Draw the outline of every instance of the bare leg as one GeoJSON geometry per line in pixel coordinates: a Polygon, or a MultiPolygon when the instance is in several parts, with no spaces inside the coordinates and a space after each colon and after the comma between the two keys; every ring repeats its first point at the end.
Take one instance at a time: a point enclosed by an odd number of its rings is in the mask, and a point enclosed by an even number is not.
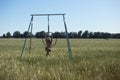
{"type": "Polygon", "coordinates": [[[51,49],[47,47],[45,47],[46,52],[46,56],[50,55],[49,54],[50,51],[51,53],[51,49]]]}
{"type": "Polygon", "coordinates": [[[50,55],[49,54],[49,52],[47,50],[46,56],[50,55]]]}

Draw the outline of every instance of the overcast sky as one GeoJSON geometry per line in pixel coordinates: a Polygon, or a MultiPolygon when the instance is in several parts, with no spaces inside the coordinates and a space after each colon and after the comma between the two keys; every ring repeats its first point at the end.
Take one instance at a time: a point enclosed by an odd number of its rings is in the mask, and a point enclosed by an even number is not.
{"type": "MultiPolygon", "coordinates": [[[[105,32],[116,33],[120,33],[120,0],[0,0],[0,36],[8,32],[8,31],[12,33],[15,31],[19,31],[22,33],[27,30],[29,23],[31,17],[30,14],[34,14],[51,13],[66,13],[66,19],[68,31],[70,32],[72,31],[77,32],[81,30],[84,31],[86,30],[95,32],[96,31],[105,32]]],[[[61,15],[58,17],[50,17],[50,28],[51,32],[56,31],[64,31],[64,28],[61,15]]],[[[47,17],[35,17],[34,20],[34,26],[33,31],[34,33],[38,31],[47,30],[47,17]]]]}

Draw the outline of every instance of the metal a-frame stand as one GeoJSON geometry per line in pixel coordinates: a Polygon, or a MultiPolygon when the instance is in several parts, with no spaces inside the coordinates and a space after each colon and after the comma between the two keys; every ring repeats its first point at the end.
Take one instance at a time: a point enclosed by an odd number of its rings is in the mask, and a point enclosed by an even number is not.
{"type": "MultiPolygon", "coordinates": [[[[72,62],[72,55],[70,45],[69,39],[68,35],[66,22],[65,19],[65,14],[33,14],[32,13],[30,22],[27,32],[23,45],[22,50],[20,56],[20,62],[22,60],[22,56],[25,48],[26,43],[29,33],[30,30],[32,32],[29,34],[32,34],[33,22],[33,17],[36,16],[48,16],[48,34],[50,32],[49,29],[49,16],[63,16],[63,21],[65,29],[66,34],[66,38],[68,51],[68,53],[69,59],[71,64],[72,62]]],[[[32,36],[30,36],[30,42],[29,53],[31,53],[31,46],[32,36]]]]}

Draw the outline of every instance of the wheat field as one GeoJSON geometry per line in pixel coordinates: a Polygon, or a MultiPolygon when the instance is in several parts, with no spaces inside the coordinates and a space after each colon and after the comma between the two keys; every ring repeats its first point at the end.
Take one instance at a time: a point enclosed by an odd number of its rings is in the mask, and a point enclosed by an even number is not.
{"type": "Polygon", "coordinates": [[[70,39],[70,42],[72,54],[72,64],[70,64],[67,48],[66,41],[65,39],[59,39],[58,38],[57,43],[52,49],[52,51],[49,56],[46,57],[45,54],[44,44],[43,44],[41,39],[38,39],[34,38],[33,40],[32,38],[32,43],[31,54],[29,54],[29,38],[27,41],[24,52],[22,58],[21,62],[20,59],[20,55],[22,48],[24,40],[25,39],[0,39],[0,80],[120,80],[120,40],[118,39],[74,39],[70,39]]]}

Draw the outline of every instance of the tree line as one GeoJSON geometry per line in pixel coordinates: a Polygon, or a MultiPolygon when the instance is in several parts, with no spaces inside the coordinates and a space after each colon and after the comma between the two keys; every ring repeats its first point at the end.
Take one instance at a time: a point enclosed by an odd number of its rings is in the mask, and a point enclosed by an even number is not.
{"type": "MultiPolygon", "coordinates": [[[[81,30],[77,32],[68,32],[68,37],[71,38],[89,38],[87,39],[91,38],[95,39],[94,38],[96,39],[97,38],[103,39],[116,38],[120,39],[120,33],[116,33],[112,34],[114,33],[100,32],[89,32],[88,30],[84,31],[81,30]]],[[[20,32],[20,31],[16,31],[12,34],[9,32],[5,33],[7,34],[2,34],[4,35],[0,37],[3,38],[25,38],[27,36],[29,38],[31,34],[31,37],[38,38],[42,38],[46,32],[44,31],[37,32],[34,34],[31,33],[26,31],[23,33],[20,32]]],[[[61,32],[57,31],[53,33],[51,34],[53,34],[53,38],[66,38],[66,33],[65,32],[61,32]]]]}

